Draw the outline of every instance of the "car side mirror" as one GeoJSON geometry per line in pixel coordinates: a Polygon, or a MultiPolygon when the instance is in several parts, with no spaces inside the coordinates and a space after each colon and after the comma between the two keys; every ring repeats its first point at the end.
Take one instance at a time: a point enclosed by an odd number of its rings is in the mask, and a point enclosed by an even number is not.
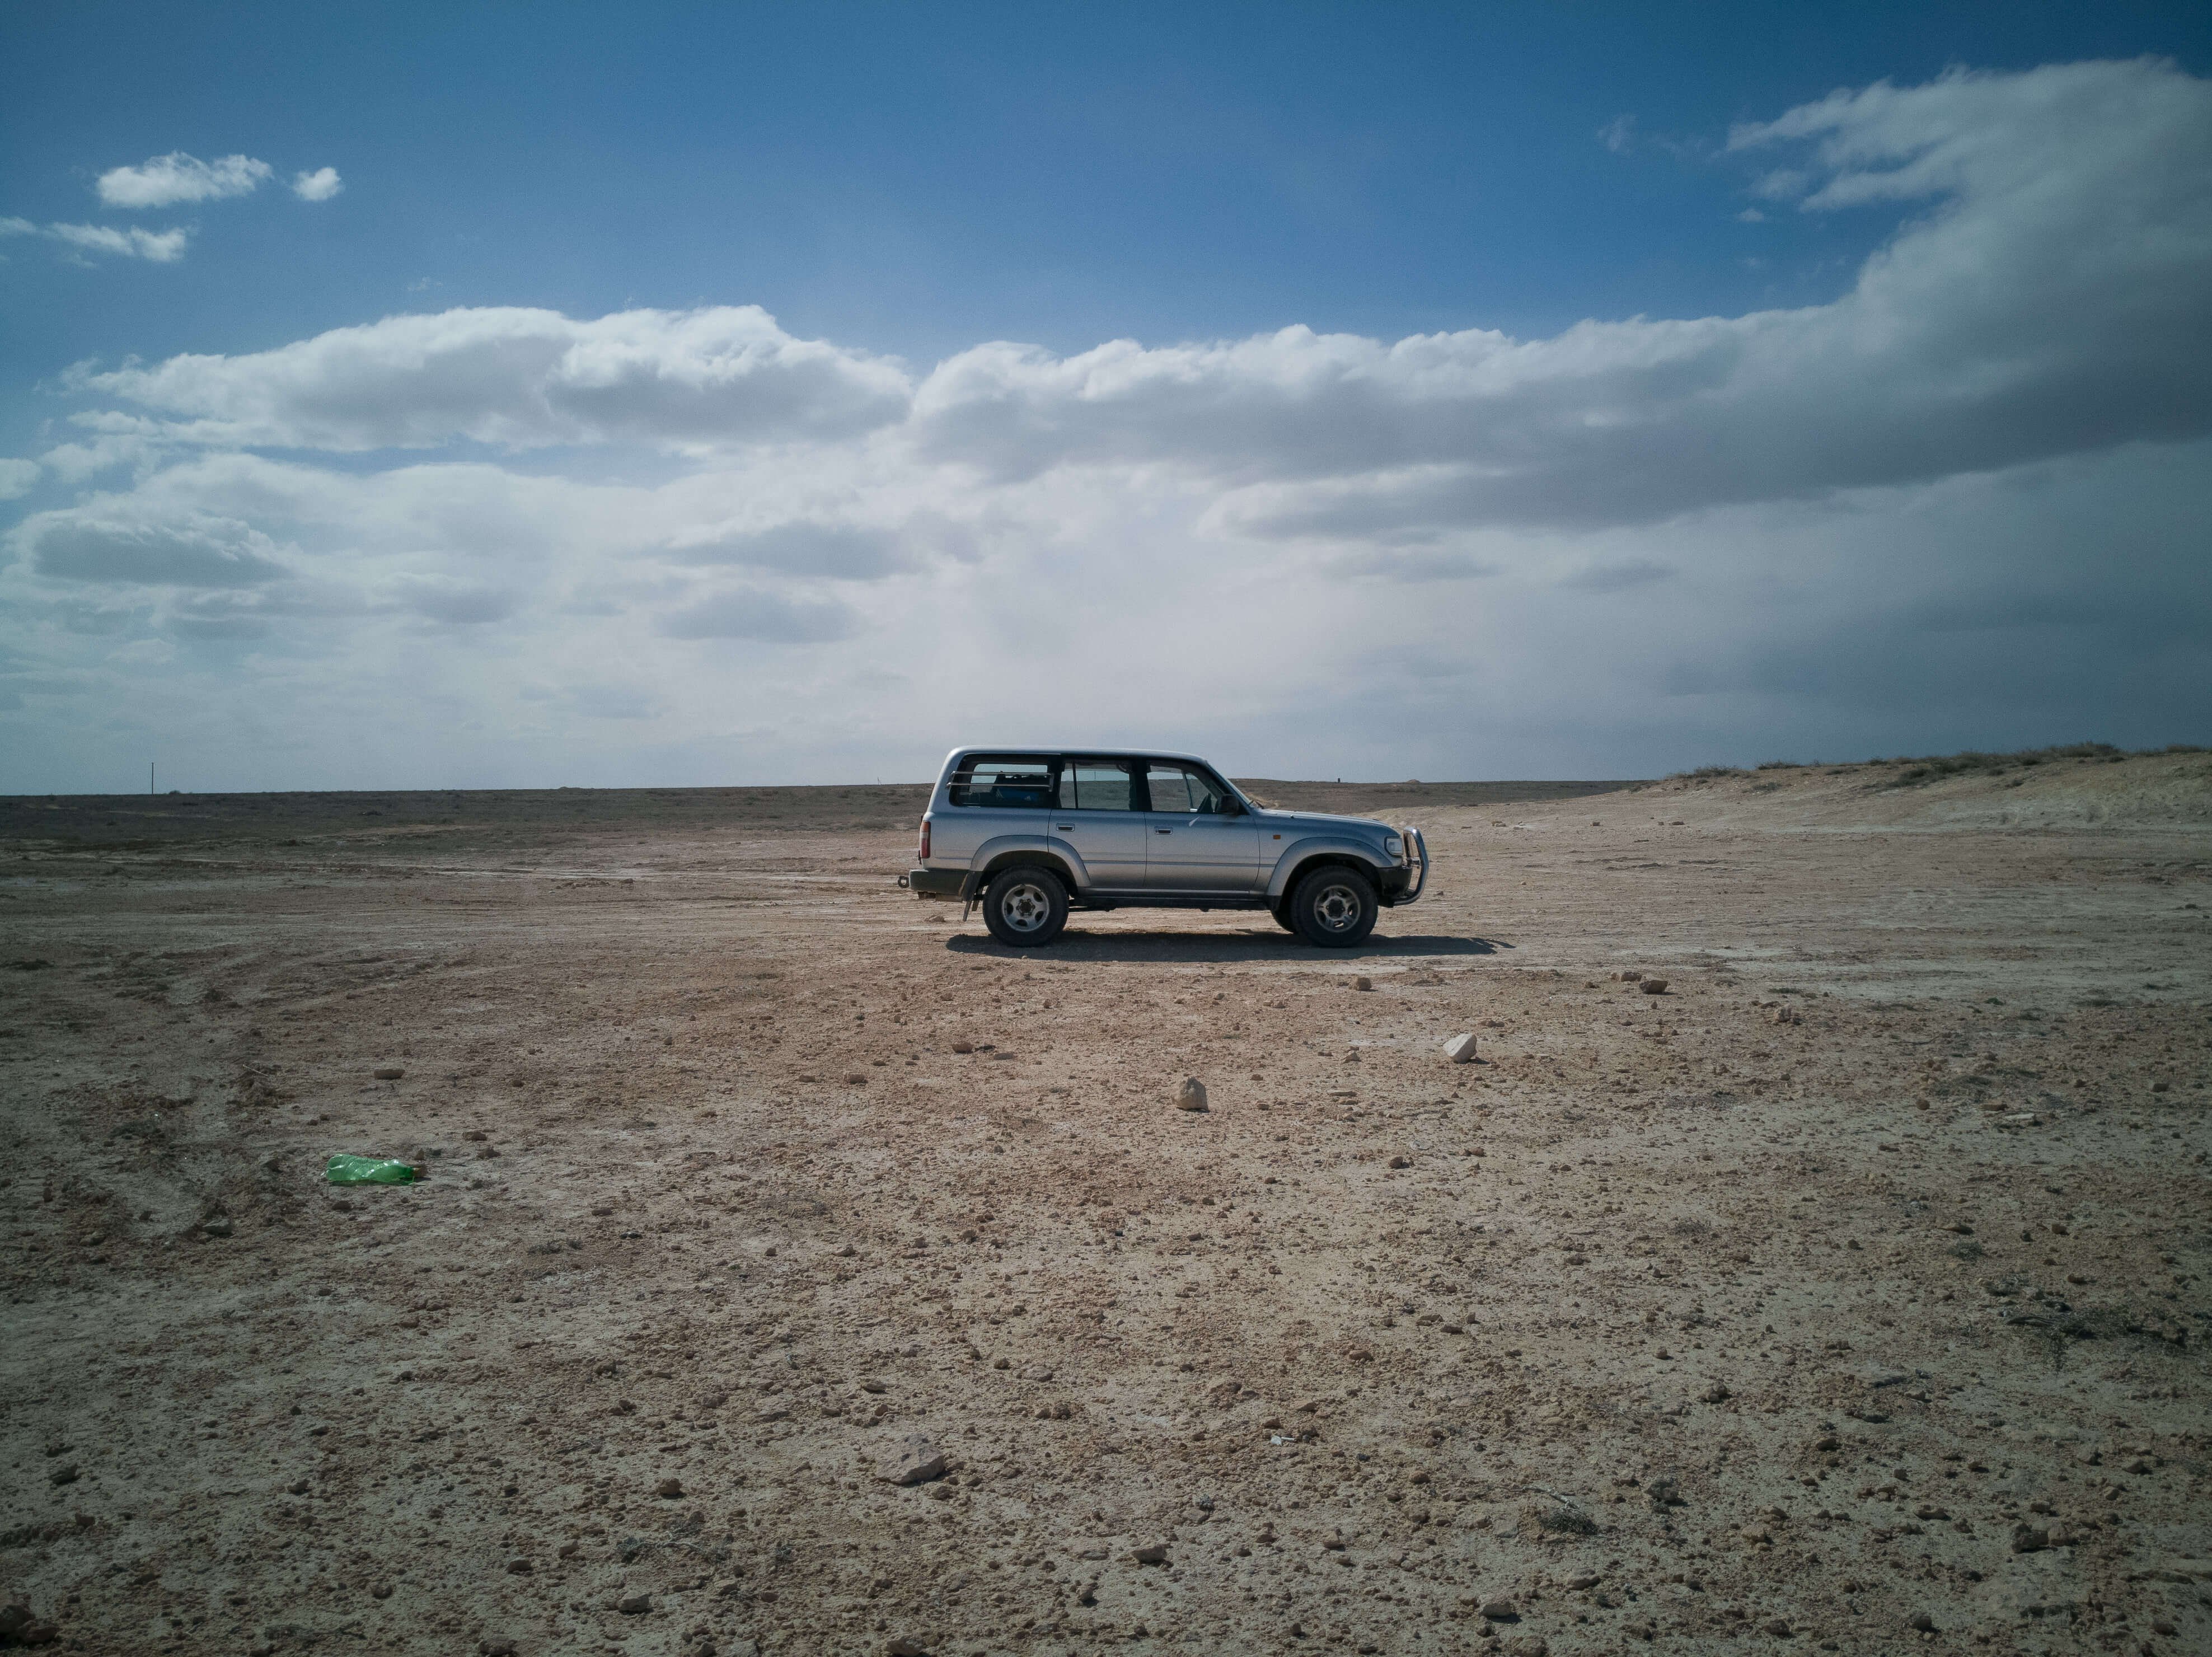
{"type": "Polygon", "coordinates": [[[1245,814],[1244,806],[1235,796],[1223,796],[1216,808],[1218,813],[1226,817],[1233,817],[1245,814]]]}

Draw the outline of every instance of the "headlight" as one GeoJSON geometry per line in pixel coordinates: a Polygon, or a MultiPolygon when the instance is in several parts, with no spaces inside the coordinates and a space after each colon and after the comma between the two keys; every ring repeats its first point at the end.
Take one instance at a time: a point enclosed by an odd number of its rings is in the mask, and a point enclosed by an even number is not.
{"type": "Polygon", "coordinates": [[[1384,844],[1386,855],[1395,860],[1402,861],[1405,856],[1405,842],[1401,835],[1395,833],[1387,834],[1384,844]]]}

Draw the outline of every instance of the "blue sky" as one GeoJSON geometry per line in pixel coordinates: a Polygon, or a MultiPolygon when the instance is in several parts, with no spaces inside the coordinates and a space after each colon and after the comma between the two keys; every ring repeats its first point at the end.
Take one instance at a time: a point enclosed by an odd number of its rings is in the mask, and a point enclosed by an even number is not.
{"type": "Polygon", "coordinates": [[[915,774],[974,729],[1028,731],[1041,663],[1065,689],[1051,733],[1218,748],[1234,769],[1332,775],[1624,774],[1718,759],[2065,739],[2202,739],[2212,704],[2203,655],[2159,631],[2203,594],[2203,91],[2212,30],[2203,7],[17,7],[0,59],[0,694],[15,731],[0,789],[98,787],[158,746],[206,786],[758,780],[915,774]],[[156,205],[148,164],[168,155],[258,166],[249,187],[156,205]],[[579,405],[575,362],[609,351],[685,404],[579,405]],[[2113,180],[2166,179],[2113,242],[2113,180]],[[1129,694],[1131,655],[1203,694],[1129,694]],[[2078,121],[2037,175],[2000,161],[2078,121]],[[1634,454],[1591,449],[1590,431],[1644,431],[1634,454]],[[2062,273],[2089,229],[2110,268],[2062,273]],[[436,332],[347,334],[411,316],[436,332]],[[1546,376],[1540,407],[1496,387],[1546,376]],[[1907,595],[1882,564],[1911,545],[1907,595]],[[2057,334],[2082,360],[2035,364],[2057,334]],[[1726,325],[1692,346],[1669,326],[1726,325]]]}

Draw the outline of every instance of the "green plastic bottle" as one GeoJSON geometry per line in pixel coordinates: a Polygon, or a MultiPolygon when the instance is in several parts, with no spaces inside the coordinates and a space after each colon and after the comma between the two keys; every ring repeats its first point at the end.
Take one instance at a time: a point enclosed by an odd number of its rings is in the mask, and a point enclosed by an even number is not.
{"type": "Polygon", "coordinates": [[[341,1154],[331,1156],[326,1168],[326,1180],[332,1185],[380,1184],[385,1185],[404,1185],[413,1183],[416,1177],[414,1167],[407,1162],[341,1154]]]}

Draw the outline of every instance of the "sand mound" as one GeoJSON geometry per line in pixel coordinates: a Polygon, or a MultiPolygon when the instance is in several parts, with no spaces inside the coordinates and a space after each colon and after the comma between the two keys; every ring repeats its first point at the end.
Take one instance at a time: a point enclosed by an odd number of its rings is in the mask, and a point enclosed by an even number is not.
{"type": "Polygon", "coordinates": [[[1667,778],[1630,793],[1623,803],[1650,804],[1654,811],[1701,823],[1783,824],[1830,828],[1857,825],[1915,828],[2029,829],[2212,825],[2212,752],[2173,752],[2134,754],[2091,749],[1997,756],[1973,755],[1838,765],[1771,765],[1751,771],[1713,771],[1667,778]]]}

